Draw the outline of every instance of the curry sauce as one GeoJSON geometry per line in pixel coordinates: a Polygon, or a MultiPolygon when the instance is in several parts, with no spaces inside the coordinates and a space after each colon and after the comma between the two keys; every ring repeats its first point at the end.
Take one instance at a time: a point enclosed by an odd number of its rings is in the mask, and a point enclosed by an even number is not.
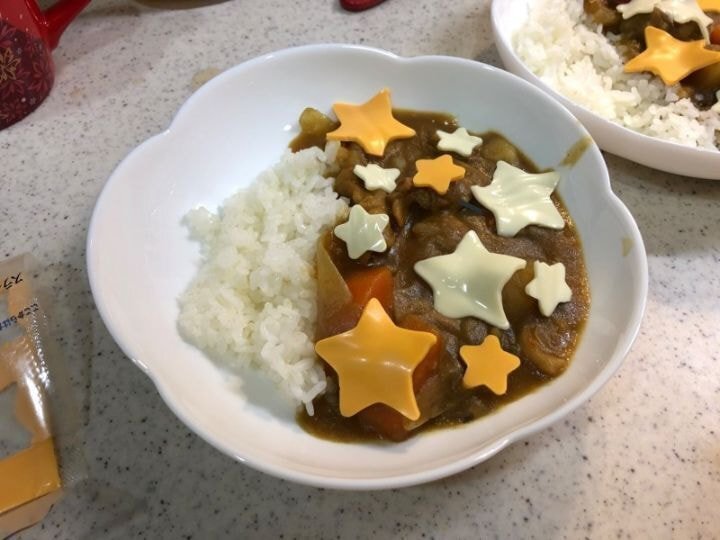
{"type": "MultiPolygon", "coordinates": [[[[327,365],[328,390],[313,401],[314,415],[298,412],[298,421],[305,430],[320,437],[344,441],[376,439],[402,440],[422,430],[461,424],[480,418],[523,396],[561,374],[570,362],[588,313],[590,299],[580,239],[571,218],[557,194],[551,196],[566,225],[560,231],[530,224],[513,237],[497,236],[494,215],[473,199],[470,187],[490,185],[497,162],[501,160],[530,173],[539,172],[537,167],[516,147],[498,132],[481,133],[483,143],[467,158],[453,154],[454,161],[466,169],[465,178],[452,182],[446,195],[412,185],[416,159],[439,157],[437,130],[453,131],[458,127],[455,119],[447,114],[400,110],[392,111],[396,119],[417,131],[415,137],[390,142],[381,158],[369,156],[355,143],[342,143],[333,175],[334,191],[373,214],[387,213],[391,222],[384,232],[388,248],[384,253],[367,252],[356,260],[349,257],[344,243],[329,232],[318,245],[345,281],[371,268],[387,268],[392,275],[390,315],[397,326],[431,332],[438,337],[441,351],[435,364],[423,371],[422,379],[414,377],[414,387],[421,418],[412,422],[384,404],[374,404],[349,419],[339,414],[338,387],[335,372],[327,365]],[[511,327],[503,331],[473,317],[452,318],[441,315],[433,307],[433,290],[412,268],[417,261],[453,252],[465,233],[474,231],[489,251],[526,259],[526,268],[515,273],[503,289],[503,305],[511,327]],[[467,389],[461,384],[465,366],[459,355],[460,346],[480,344],[490,334],[497,335],[504,350],[520,357],[521,365],[508,376],[508,392],[498,396],[485,387],[467,389]],[[533,278],[533,261],[565,264],[567,283],[573,292],[571,300],[558,306],[549,318],[540,314],[536,300],[525,293],[525,287],[533,278]],[[362,181],[353,173],[354,166],[372,163],[401,170],[395,191],[366,190],[362,181]]],[[[318,286],[318,315],[315,341],[353,329],[359,319],[361,306],[348,305],[343,316],[328,317],[321,309],[335,293],[331,287],[318,286]]],[[[302,133],[290,144],[293,151],[325,143],[325,134],[338,125],[317,111],[306,110],[301,119],[302,133]]]]}

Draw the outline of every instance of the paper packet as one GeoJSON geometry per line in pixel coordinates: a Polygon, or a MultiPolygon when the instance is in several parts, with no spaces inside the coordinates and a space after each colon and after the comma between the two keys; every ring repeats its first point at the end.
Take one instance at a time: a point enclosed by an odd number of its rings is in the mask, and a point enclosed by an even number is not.
{"type": "Polygon", "coordinates": [[[79,411],[75,405],[66,370],[58,349],[50,336],[46,303],[35,282],[37,266],[31,256],[24,255],[0,262],[0,538],[4,538],[41,520],[60,497],[67,486],[74,483],[82,477],[81,449],[78,443],[79,423],[79,411]]]}

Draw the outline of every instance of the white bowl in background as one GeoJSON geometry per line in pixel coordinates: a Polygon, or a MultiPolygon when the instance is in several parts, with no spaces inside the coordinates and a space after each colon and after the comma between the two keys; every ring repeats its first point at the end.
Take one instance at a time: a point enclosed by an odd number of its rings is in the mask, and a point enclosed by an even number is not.
{"type": "Polygon", "coordinates": [[[212,445],[249,466],[286,479],[317,486],[348,489],[378,489],[418,484],[459,472],[490,457],[510,443],[538,431],[566,415],[594,394],[620,365],[638,331],[647,292],[647,264],[642,238],[629,212],[611,190],[604,160],[593,143],[573,167],[562,169],[559,190],[575,220],[584,245],[592,302],[586,329],[570,367],[562,376],[531,394],[478,421],[452,429],[429,431],[400,444],[347,444],[318,439],[304,432],[294,420],[294,409],[277,396],[270,385],[254,373],[231,376],[182,339],[177,330],[177,299],[194,275],[199,261],[199,245],[190,241],[180,219],[192,208],[202,204],[212,209],[279,159],[297,129],[298,114],[309,105],[328,112],[333,101],[363,102],[384,87],[390,88],[396,107],[452,112],[464,126],[474,131],[500,130],[542,168],[555,166],[587,132],[564,107],[534,87],[511,74],[473,61],[446,57],[401,58],[384,51],[348,45],[318,45],[285,50],[259,57],[229,70],[201,87],[180,110],[169,129],[138,146],[114,171],[98,199],[89,228],[87,258],[91,288],[101,316],[120,348],[153,380],[164,400],[180,419],[212,445]]]}
{"type": "Polygon", "coordinates": [[[512,43],[512,37],[526,23],[530,11],[539,0],[493,0],[491,11],[492,25],[496,46],[505,67],[511,72],[530,82],[563,104],[580,120],[603,150],[647,166],[664,171],[686,176],[707,179],[720,179],[720,152],[691,147],[645,135],[605,119],[586,108],[573,102],[556,91],[532,72],[524,63],[515,52],[512,43]]]}

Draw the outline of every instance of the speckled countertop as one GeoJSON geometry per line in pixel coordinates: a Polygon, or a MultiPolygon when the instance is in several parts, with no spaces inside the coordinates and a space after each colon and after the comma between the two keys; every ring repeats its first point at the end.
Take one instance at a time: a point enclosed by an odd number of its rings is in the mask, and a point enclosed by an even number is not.
{"type": "Polygon", "coordinates": [[[2,179],[0,257],[31,251],[46,265],[55,282],[56,316],[82,412],[87,479],[75,487],[41,524],[21,534],[20,538],[315,538],[346,537],[403,538],[720,538],[720,182],[698,181],[662,173],[607,155],[613,187],[637,219],[649,254],[650,286],[647,311],[639,336],[621,370],[594,398],[557,425],[511,447],[472,470],[432,484],[395,491],[360,493],[333,492],[290,484],[247,468],[214,450],[180,423],[163,403],[149,379],[131,364],[111,339],[92,303],[85,267],[85,238],[93,204],[111,171],[132,148],[168,126],[175,112],[207,75],[274,49],[315,42],[347,42],[374,45],[403,55],[447,54],[500,64],[491,37],[488,0],[391,0],[362,15],[342,12],[334,0],[231,0],[227,2],[96,0],[66,32],[55,55],[58,72],[54,92],[34,115],[0,134],[0,175],[2,179]]]}

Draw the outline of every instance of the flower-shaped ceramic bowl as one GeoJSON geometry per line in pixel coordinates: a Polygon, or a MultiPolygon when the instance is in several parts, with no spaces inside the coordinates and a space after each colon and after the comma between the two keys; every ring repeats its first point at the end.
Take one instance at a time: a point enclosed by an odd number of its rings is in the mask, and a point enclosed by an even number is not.
{"type": "Polygon", "coordinates": [[[397,107],[452,112],[466,128],[477,131],[496,130],[506,135],[542,168],[558,166],[570,148],[589,135],[566,109],[537,89],[513,75],[473,61],[444,57],[401,58],[384,51],[346,45],[318,45],[275,52],[239,65],[205,84],[181,109],[169,129],[140,145],[116,168],[98,200],[90,226],[87,251],[89,275],[96,304],[110,332],[129,358],[152,378],[165,402],[186,424],[215,447],[246,464],[273,475],[311,485],[350,489],[388,488],[421,483],[459,472],[492,456],[506,446],[553,423],[583,403],[605,383],[622,362],[638,330],[645,302],[647,283],[646,259],[642,239],[629,212],[611,191],[606,167],[597,147],[592,142],[574,166],[561,168],[560,192],[574,218],[583,241],[593,304],[584,334],[568,371],[548,385],[480,420],[452,429],[429,431],[400,444],[351,444],[327,441],[309,435],[296,424],[294,408],[279,397],[270,384],[254,373],[230,374],[221,370],[203,353],[186,343],[177,332],[178,298],[196,272],[200,247],[189,240],[180,219],[192,208],[202,204],[212,209],[279,159],[297,130],[296,118],[307,105],[329,112],[333,101],[363,102],[382,88],[390,88],[397,107]]]}

